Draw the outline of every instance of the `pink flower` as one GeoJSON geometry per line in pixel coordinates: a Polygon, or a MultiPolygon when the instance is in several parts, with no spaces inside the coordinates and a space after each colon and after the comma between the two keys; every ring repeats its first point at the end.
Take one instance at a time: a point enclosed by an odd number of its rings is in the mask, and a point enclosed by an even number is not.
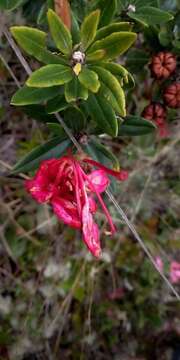
{"type": "Polygon", "coordinates": [[[122,181],[126,180],[128,176],[127,171],[116,171],[107,168],[94,160],[83,158],[79,159],[71,154],[58,159],[47,160],[42,162],[39,169],[33,179],[27,180],[25,185],[27,190],[38,203],[50,203],[54,212],[58,218],[66,224],[82,231],[83,239],[90,252],[96,257],[100,257],[101,249],[99,235],[99,230],[93,216],[97,211],[97,203],[94,197],[96,197],[104,212],[108,221],[110,227],[111,233],[114,233],[116,230],[111,217],[101,195],[106,190],[109,185],[110,181],[107,174],[111,175],[122,181]],[[93,166],[99,168],[99,170],[94,170],[93,166]]]}
{"type": "Polygon", "coordinates": [[[170,267],[170,278],[172,283],[179,283],[180,281],[180,263],[176,262],[177,261],[172,261],[170,267]]]}
{"type": "Polygon", "coordinates": [[[162,272],[163,272],[164,265],[162,260],[160,256],[157,256],[155,259],[156,265],[158,269],[162,272]]]}

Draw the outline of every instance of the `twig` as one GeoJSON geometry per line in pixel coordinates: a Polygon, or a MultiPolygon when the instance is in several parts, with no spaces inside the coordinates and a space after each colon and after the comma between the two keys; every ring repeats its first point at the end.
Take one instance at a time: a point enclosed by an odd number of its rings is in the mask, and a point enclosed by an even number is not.
{"type": "Polygon", "coordinates": [[[2,62],[10,74],[18,88],[22,87],[21,86],[18,80],[13,72],[6,61],[0,53],[0,58],[2,62]]]}

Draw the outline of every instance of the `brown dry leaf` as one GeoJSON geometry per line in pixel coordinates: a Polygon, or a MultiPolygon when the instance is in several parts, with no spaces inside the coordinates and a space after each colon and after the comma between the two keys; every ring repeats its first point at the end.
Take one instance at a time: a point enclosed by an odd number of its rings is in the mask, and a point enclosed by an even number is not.
{"type": "Polygon", "coordinates": [[[69,0],[54,0],[55,2],[55,11],[57,15],[61,18],[63,22],[70,31],[71,29],[71,18],[70,7],[69,0]]]}

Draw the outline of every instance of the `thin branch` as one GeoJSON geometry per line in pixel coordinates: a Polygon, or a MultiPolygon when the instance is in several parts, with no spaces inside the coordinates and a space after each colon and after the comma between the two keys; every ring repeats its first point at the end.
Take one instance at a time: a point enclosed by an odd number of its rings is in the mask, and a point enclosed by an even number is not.
{"type": "Polygon", "coordinates": [[[13,79],[18,88],[21,88],[21,86],[18,79],[17,79],[15,75],[4,58],[0,53],[0,58],[2,62],[6,68],[13,79]]]}
{"type": "Polygon", "coordinates": [[[125,222],[128,227],[131,231],[143,250],[155,268],[167,285],[172,291],[178,300],[180,300],[180,296],[179,295],[168,279],[164,274],[164,273],[160,271],[152,255],[138,234],[134,226],[129,220],[124,212],[116,201],[112,194],[111,194],[109,190],[106,191],[106,192],[109,198],[112,202],[122,218],[125,222]]]}

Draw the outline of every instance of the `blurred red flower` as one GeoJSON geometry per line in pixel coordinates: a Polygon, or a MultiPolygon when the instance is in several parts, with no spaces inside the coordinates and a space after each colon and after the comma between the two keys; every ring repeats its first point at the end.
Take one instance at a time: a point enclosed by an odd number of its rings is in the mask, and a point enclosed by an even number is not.
{"type": "Polygon", "coordinates": [[[180,283],[180,263],[176,262],[177,261],[172,261],[170,267],[170,278],[172,283],[180,283]]]}

